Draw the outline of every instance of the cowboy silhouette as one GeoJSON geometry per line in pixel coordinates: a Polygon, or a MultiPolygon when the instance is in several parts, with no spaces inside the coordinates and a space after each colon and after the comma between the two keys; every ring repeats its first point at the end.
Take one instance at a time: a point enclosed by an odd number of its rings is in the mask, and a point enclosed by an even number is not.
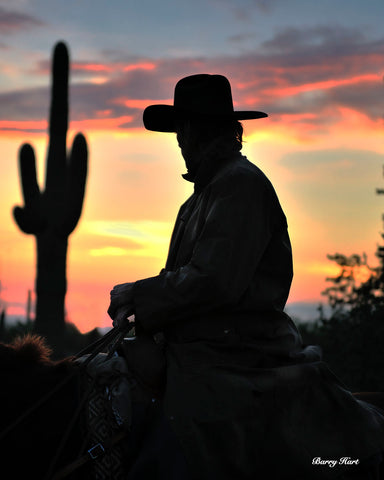
{"type": "Polygon", "coordinates": [[[292,280],[292,254],[286,219],[273,186],[261,170],[241,154],[243,128],[240,120],[262,119],[268,116],[262,111],[234,111],[230,84],[224,76],[203,74],[183,78],[176,85],[173,105],[152,105],[145,109],[143,119],[147,130],[175,133],[187,168],[184,179],[194,183],[194,193],[180,208],[172,236],[165,268],[157,276],[115,286],[111,292],[111,302],[108,312],[116,326],[134,314],[137,337],[163,336],[166,361],[166,381],[157,416],[141,457],[132,469],[129,479],[143,478],[150,473],[153,479],[245,480],[255,478],[284,479],[348,478],[362,470],[362,478],[375,467],[365,463],[384,447],[384,418],[378,410],[354,399],[322,361],[320,347],[304,346],[296,326],[284,311],[292,280]],[[353,462],[337,463],[346,456],[353,462]],[[338,460],[333,466],[321,460],[338,460]]]}

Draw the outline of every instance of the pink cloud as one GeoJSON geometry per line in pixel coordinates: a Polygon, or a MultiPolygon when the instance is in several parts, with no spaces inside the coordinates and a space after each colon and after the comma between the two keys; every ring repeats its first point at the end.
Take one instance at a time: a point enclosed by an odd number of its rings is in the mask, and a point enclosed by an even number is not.
{"type": "Polygon", "coordinates": [[[71,64],[71,70],[75,72],[79,71],[82,72],[88,72],[105,73],[109,73],[115,69],[113,66],[99,63],[98,63],[75,62],[71,64]]]}
{"type": "Polygon", "coordinates": [[[123,105],[131,109],[136,109],[143,110],[148,106],[154,104],[173,104],[173,99],[169,98],[170,99],[161,100],[145,99],[123,98],[119,98],[112,101],[117,104],[123,105]]]}
{"type": "Polygon", "coordinates": [[[127,72],[127,71],[140,70],[154,70],[156,67],[156,63],[152,62],[141,62],[143,63],[133,64],[125,66],[123,70],[127,72]]]}
{"type": "Polygon", "coordinates": [[[365,83],[375,83],[380,82],[382,78],[381,75],[375,74],[367,74],[348,78],[331,79],[299,85],[291,85],[284,87],[279,87],[272,89],[267,89],[262,92],[267,95],[288,96],[298,95],[298,94],[315,90],[326,90],[340,86],[353,85],[365,83]]]}

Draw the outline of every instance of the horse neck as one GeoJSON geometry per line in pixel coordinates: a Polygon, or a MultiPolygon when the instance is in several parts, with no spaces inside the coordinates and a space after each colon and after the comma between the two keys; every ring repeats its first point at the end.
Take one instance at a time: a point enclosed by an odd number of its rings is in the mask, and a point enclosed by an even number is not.
{"type": "MultiPolygon", "coordinates": [[[[2,386],[0,397],[0,410],[7,413],[0,418],[0,431],[10,424],[37,402],[55,389],[59,383],[65,382],[63,386],[49,397],[41,406],[31,413],[3,439],[0,445],[2,456],[13,473],[14,478],[25,478],[20,476],[33,474],[33,478],[44,478],[44,474],[56,452],[76,409],[79,399],[79,373],[67,361],[59,364],[35,365],[28,368],[8,369],[5,381],[2,386]]],[[[79,452],[81,436],[79,432],[80,425],[77,421],[59,460],[58,466],[63,465],[73,460],[79,452]]]]}

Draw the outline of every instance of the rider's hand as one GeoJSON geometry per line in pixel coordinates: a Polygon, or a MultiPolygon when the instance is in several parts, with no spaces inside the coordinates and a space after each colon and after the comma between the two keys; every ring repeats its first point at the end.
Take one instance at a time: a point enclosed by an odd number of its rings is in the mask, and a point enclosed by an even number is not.
{"type": "Polygon", "coordinates": [[[112,325],[115,327],[120,327],[124,325],[135,321],[135,318],[132,312],[132,308],[130,307],[120,307],[117,311],[113,320],[112,325]]]}
{"type": "Polygon", "coordinates": [[[115,286],[110,293],[111,300],[110,305],[108,309],[108,315],[112,318],[114,326],[119,326],[123,322],[130,316],[134,314],[133,289],[134,283],[127,283],[121,284],[115,286]]]}

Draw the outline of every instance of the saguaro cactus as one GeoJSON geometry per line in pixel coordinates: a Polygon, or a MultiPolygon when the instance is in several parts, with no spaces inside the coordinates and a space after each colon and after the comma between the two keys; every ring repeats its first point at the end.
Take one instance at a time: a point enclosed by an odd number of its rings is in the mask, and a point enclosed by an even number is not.
{"type": "Polygon", "coordinates": [[[46,165],[45,188],[42,192],[37,182],[35,156],[32,146],[26,143],[21,147],[19,155],[19,164],[24,202],[24,207],[15,207],[13,212],[16,223],[24,233],[36,236],[37,254],[35,331],[53,341],[61,336],[65,328],[64,305],[67,286],[66,275],[66,265],[68,238],[76,226],[81,214],[84,196],[87,172],[87,145],[84,136],[80,133],[75,137],[70,155],[66,151],[66,140],[68,125],[68,91],[69,57],[66,45],[61,42],[55,46],[53,56],[52,83],[49,130],[49,144],[46,165]]]}

